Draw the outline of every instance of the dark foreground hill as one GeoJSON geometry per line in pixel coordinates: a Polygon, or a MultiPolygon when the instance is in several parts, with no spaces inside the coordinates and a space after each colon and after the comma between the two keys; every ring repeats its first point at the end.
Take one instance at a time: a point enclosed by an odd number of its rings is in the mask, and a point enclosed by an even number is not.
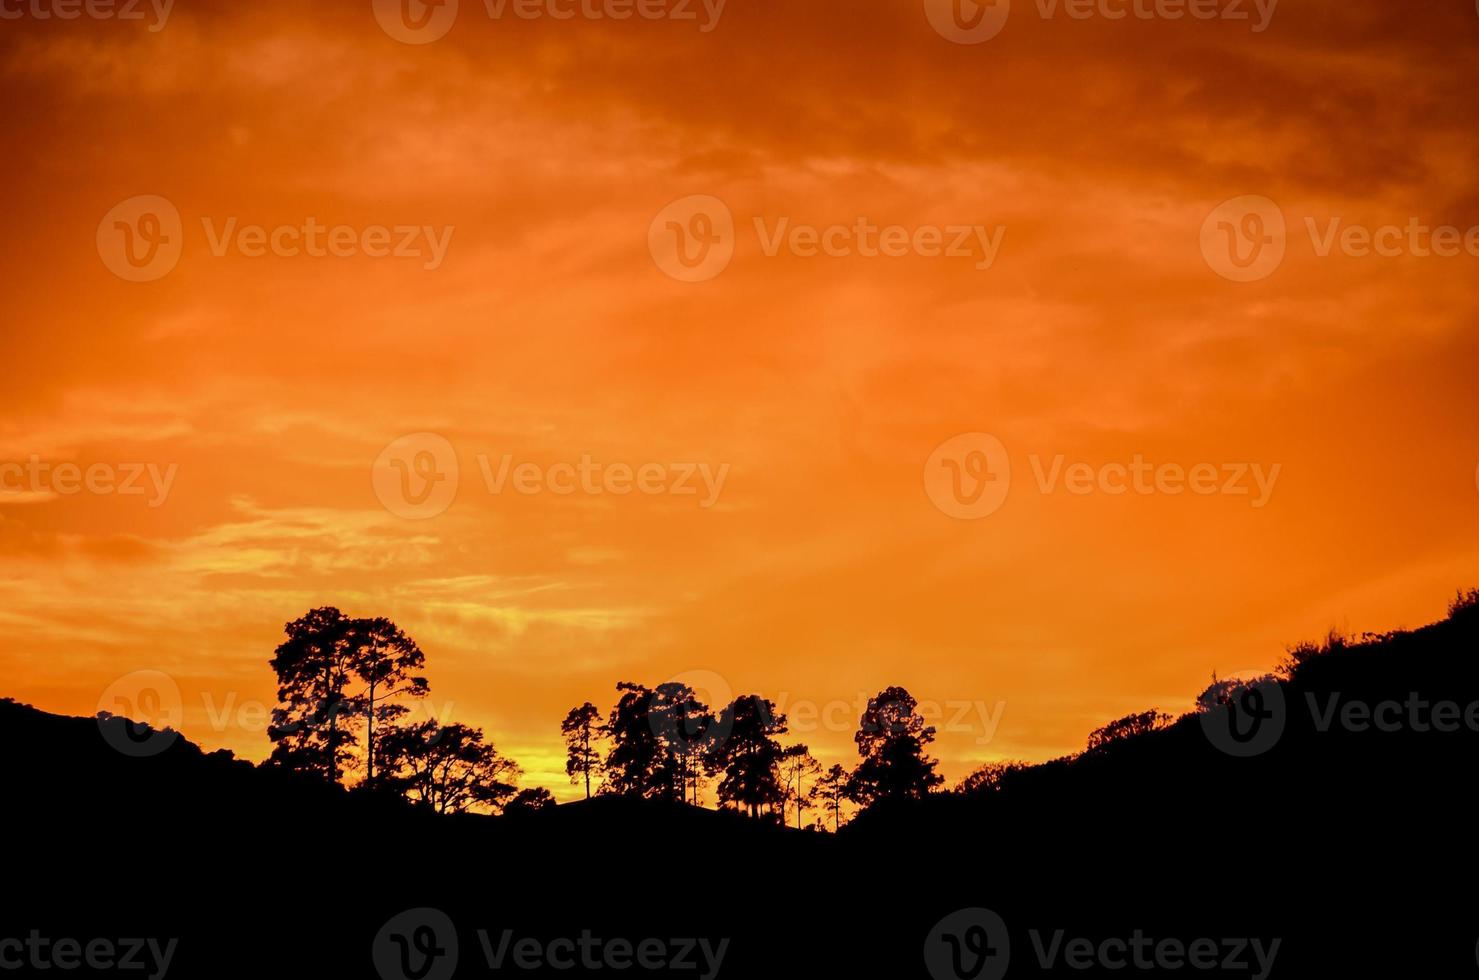
{"type": "MultiPolygon", "coordinates": [[[[44,946],[52,955],[105,940],[118,947],[108,976],[431,978],[657,974],[685,977],[1273,976],[1278,977],[1476,975],[1475,801],[1479,754],[1479,608],[1461,605],[1449,619],[1424,629],[1295,653],[1286,678],[1209,699],[1210,710],[1067,760],[1006,773],[981,790],[868,813],[838,836],[760,828],[736,815],[608,797],[519,818],[439,817],[301,781],[175,740],[165,752],[137,759],[117,750],[126,722],[52,716],[13,702],[0,702],[0,757],[9,848],[0,921],[0,975],[44,946]],[[149,969],[122,970],[124,940],[145,939],[132,959],[149,969]]],[[[84,967],[45,976],[94,975],[84,967]]]]}

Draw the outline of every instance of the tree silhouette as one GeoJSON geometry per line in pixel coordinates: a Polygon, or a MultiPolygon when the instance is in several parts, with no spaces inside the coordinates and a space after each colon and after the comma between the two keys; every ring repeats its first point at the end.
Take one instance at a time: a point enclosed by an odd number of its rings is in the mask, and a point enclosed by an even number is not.
{"type": "Polygon", "coordinates": [[[1091,752],[1100,751],[1119,741],[1163,728],[1173,719],[1170,715],[1151,708],[1151,710],[1123,717],[1095,730],[1088,736],[1087,751],[1091,752]]]}
{"type": "Polygon", "coordinates": [[[279,705],[274,709],[268,735],[274,745],[271,760],[273,764],[314,775],[337,784],[356,740],[350,725],[352,719],[365,709],[363,699],[345,693],[356,666],[349,636],[350,620],[336,607],[320,607],[285,625],[287,640],[278,647],[270,663],[277,675],[279,705]]]}
{"type": "Polygon", "coordinates": [[[701,751],[711,732],[715,721],[707,706],[698,700],[693,688],[679,682],[668,682],[658,686],[652,693],[648,709],[648,720],[661,745],[662,755],[653,771],[653,789],[671,801],[675,797],[686,803],[689,783],[694,782],[695,800],[697,793],[695,776],[701,751]]]}
{"type": "Polygon", "coordinates": [[[1231,704],[1242,691],[1268,684],[1277,683],[1277,678],[1271,673],[1252,678],[1228,678],[1220,679],[1214,670],[1212,677],[1212,683],[1198,695],[1195,701],[1198,711],[1205,712],[1214,710],[1221,706],[1231,704]]]}
{"type": "Polygon", "coordinates": [[[1025,764],[1018,762],[998,761],[983,764],[966,776],[955,788],[954,793],[969,796],[999,792],[1012,774],[1024,771],[1029,767],[1025,764]]]}
{"type": "Polygon", "coordinates": [[[424,667],[424,655],[415,642],[387,618],[354,619],[348,623],[349,653],[355,675],[367,685],[359,697],[366,721],[366,783],[374,783],[375,773],[377,723],[391,724],[410,711],[407,706],[394,700],[402,697],[423,698],[429,690],[426,678],[411,673],[424,667]]]}
{"type": "Polygon", "coordinates": [[[1466,590],[1462,589],[1458,590],[1455,597],[1450,603],[1447,617],[1452,620],[1456,620],[1464,616],[1471,616],[1479,613],[1479,588],[1471,588],[1466,590]]]}
{"type": "Polygon", "coordinates": [[[440,725],[433,719],[416,725],[391,728],[382,737],[380,746],[384,772],[383,781],[396,788],[410,800],[440,813],[463,812],[476,805],[498,810],[516,793],[515,782],[522,771],[513,761],[501,755],[480,730],[459,724],[440,725]]]}
{"type": "Polygon", "coordinates": [[[906,689],[892,685],[870,700],[860,720],[855,740],[861,761],[852,778],[853,795],[862,803],[870,805],[880,800],[918,799],[927,796],[933,788],[944,781],[935,771],[937,761],[925,755],[925,747],[935,739],[935,729],[926,725],[923,718],[917,711],[917,701],[906,689]]]}
{"type": "Polygon", "coordinates": [[[602,734],[604,723],[599,710],[588,701],[569,712],[561,724],[561,730],[567,745],[566,771],[573,783],[584,777],[586,800],[591,798],[591,773],[601,762],[595,746],[602,734]]]}
{"type": "Polygon", "coordinates": [[[711,773],[723,774],[716,792],[721,805],[727,803],[748,811],[751,818],[758,818],[763,809],[772,809],[784,799],[785,793],[777,771],[783,752],[775,737],[787,732],[785,716],[777,713],[773,703],[757,695],[746,695],[736,699],[722,711],[716,722],[721,734],[710,742],[704,762],[711,773]]]}
{"type": "Polygon", "coordinates": [[[840,815],[843,802],[849,797],[849,774],[841,764],[835,764],[819,777],[813,789],[814,794],[820,800],[825,811],[831,811],[834,833],[840,829],[840,815]]]}
{"type": "Polygon", "coordinates": [[[504,816],[521,816],[533,813],[555,806],[555,801],[549,790],[543,787],[521,789],[508,801],[503,810],[504,816]]]}
{"type": "Polygon", "coordinates": [[[816,787],[812,787],[812,796],[804,790],[805,778],[821,773],[821,765],[810,753],[808,745],[798,744],[783,750],[781,767],[785,783],[786,797],[791,800],[796,808],[796,828],[801,830],[803,810],[811,808],[816,787]]]}
{"type": "Polygon", "coordinates": [[[610,748],[603,763],[604,783],[600,792],[646,797],[652,789],[655,779],[655,771],[661,759],[662,747],[649,717],[653,692],[643,685],[623,681],[615,685],[621,696],[608,717],[607,726],[610,748]]]}

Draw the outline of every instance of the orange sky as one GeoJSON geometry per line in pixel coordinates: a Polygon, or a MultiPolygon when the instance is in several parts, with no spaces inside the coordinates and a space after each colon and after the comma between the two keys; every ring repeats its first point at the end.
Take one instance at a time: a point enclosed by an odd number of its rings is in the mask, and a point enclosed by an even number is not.
{"type": "Polygon", "coordinates": [[[1479,226],[1479,103],[1472,99],[1479,17],[1468,2],[1288,1],[1259,34],[1234,21],[1043,18],[1032,0],[1017,0],[1001,35],[973,46],[942,38],[919,3],[727,3],[712,30],[679,20],[495,19],[467,0],[445,39],[413,46],[386,35],[369,4],[179,3],[161,29],[117,20],[0,19],[5,138],[0,460],[178,466],[164,500],[12,482],[0,488],[0,695],[89,715],[115,679],[147,668],[178,681],[189,738],[261,759],[269,743],[241,706],[272,701],[270,658],[284,622],[321,603],[392,618],[424,647],[436,710],[484,728],[542,784],[569,799],[557,722],[574,703],[614,701],[613,682],[687,676],[816,710],[799,734],[825,762],[851,762],[855,708],[826,710],[897,683],[943,708],[937,752],[951,782],[987,758],[1045,758],[1080,748],[1089,729],[1135,709],[1185,710],[1212,673],[1271,667],[1287,644],[1325,632],[1413,626],[1438,617],[1456,587],[1479,585],[1478,256],[1322,254],[1306,224],[1479,226]],[[478,459],[703,465],[727,475],[711,507],[700,495],[489,492],[478,459]],[[794,225],[1004,228],[994,263],[949,257],[765,254],[780,221],[794,225]],[[213,252],[226,225],[297,226],[450,228],[442,260],[213,252]],[[1075,463],[1280,467],[1263,507],[1249,495],[1042,491],[1035,475],[1075,463]],[[448,439],[459,463],[457,496],[442,514],[412,521],[382,507],[371,470],[387,444],[421,431],[448,439]],[[1269,277],[1240,283],[1217,274],[1198,240],[1209,213],[1242,194],[1273,200],[1288,224],[1287,255],[1269,277]],[[999,439],[1013,470],[1001,509],[974,521],[948,516],[925,493],[926,462],[943,442],[976,431],[999,439]],[[717,197],[733,216],[733,260],[711,280],[684,283],[664,273],[648,242],[658,212],[691,194],[717,197]],[[161,195],[180,213],[179,264],[155,281],[125,282],[104,261],[112,208],[138,195],[161,195]]]}

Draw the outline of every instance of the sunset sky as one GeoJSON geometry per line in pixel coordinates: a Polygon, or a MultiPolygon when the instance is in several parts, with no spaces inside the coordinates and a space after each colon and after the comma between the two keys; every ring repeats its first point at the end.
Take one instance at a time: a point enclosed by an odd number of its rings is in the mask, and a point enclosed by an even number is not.
{"type": "Polygon", "coordinates": [[[617,680],[699,679],[696,687],[774,699],[824,764],[856,761],[851,740],[862,698],[893,683],[942,708],[935,750],[951,783],[987,759],[1045,759],[1079,749],[1090,729],[1134,710],[1184,711],[1213,675],[1273,668],[1288,644],[1326,633],[1412,627],[1440,617],[1456,588],[1479,585],[1479,248],[1443,257],[1413,227],[1479,227],[1479,15],[1470,1],[1284,0],[1261,32],[1245,21],[1056,15],[1017,0],[999,36],[970,45],[941,36],[922,2],[730,2],[693,20],[490,17],[481,0],[464,0],[446,37],[419,45],[390,36],[370,4],[175,2],[166,22],[39,18],[28,1],[0,23],[6,230],[0,238],[0,462],[134,471],[147,493],[61,492],[50,477],[0,470],[0,693],[53,711],[91,715],[115,680],[148,669],[175,679],[189,739],[261,760],[271,745],[246,706],[272,704],[271,656],[285,622],[320,604],[394,619],[426,651],[435,712],[482,728],[540,784],[569,800],[558,721],[584,699],[609,708],[617,680]],[[1216,252],[1219,206],[1251,196],[1271,202],[1287,226],[1286,254],[1265,277],[1239,282],[1216,252]],[[688,481],[698,493],[524,492],[495,480],[505,455],[548,476],[585,458],[688,481]],[[999,509],[973,520],[949,513],[949,440],[985,433],[1011,462],[999,509]],[[659,246],[698,194],[728,209],[732,260],[688,282],[659,246]],[[116,275],[122,222],[148,237],[146,194],[178,210],[177,264],[145,282],[116,275]],[[1107,492],[1134,462],[1238,474],[1251,493],[1107,492]],[[786,233],[901,226],[912,254],[815,254],[786,233]],[[345,228],[344,256],[253,252],[242,227],[301,227],[345,228]],[[438,514],[390,504],[404,447],[410,479],[431,452],[456,494],[438,514]],[[923,255],[917,230],[960,228],[969,255],[923,255]],[[1387,242],[1386,256],[1325,240],[1336,217],[1387,242]],[[378,227],[390,229],[390,256],[371,256],[378,227]]]}

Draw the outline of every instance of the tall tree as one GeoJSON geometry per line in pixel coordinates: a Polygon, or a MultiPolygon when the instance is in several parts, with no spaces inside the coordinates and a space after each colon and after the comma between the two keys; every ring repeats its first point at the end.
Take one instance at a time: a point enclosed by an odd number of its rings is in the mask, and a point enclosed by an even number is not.
{"type": "Polygon", "coordinates": [[[698,700],[694,689],[680,682],[670,682],[659,685],[653,692],[648,708],[648,719],[662,748],[662,757],[654,771],[654,790],[669,800],[687,801],[689,785],[698,767],[697,763],[704,744],[712,732],[714,720],[707,706],[698,700]]]}
{"type": "Polygon", "coordinates": [[[320,607],[285,625],[287,639],[278,647],[270,663],[277,675],[279,705],[274,709],[268,735],[274,745],[271,760],[273,764],[319,776],[329,782],[338,783],[356,740],[351,721],[363,710],[363,700],[346,692],[354,670],[354,659],[349,638],[350,620],[336,607],[320,607]]]}
{"type": "Polygon", "coordinates": [[[662,747],[649,717],[653,691],[643,685],[624,681],[615,685],[621,696],[609,714],[606,731],[611,745],[603,764],[604,781],[600,792],[644,797],[650,794],[656,781],[656,771],[662,759],[662,747]]]}
{"type": "Polygon", "coordinates": [[[434,719],[414,725],[389,728],[381,737],[381,753],[384,773],[382,781],[398,790],[411,801],[440,813],[462,812],[477,806],[497,811],[517,793],[516,781],[522,772],[516,763],[500,754],[481,730],[460,724],[439,725],[434,719]]]}
{"type": "Polygon", "coordinates": [[[785,716],[777,713],[773,703],[757,695],[746,695],[735,699],[716,719],[719,735],[710,742],[704,759],[710,772],[722,775],[717,789],[718,801],[747,811],[752,818],[758,818],[763,811],[772,810],[785,797],[778,771],[783,751],[774,737],[787,733],[785,716]]]}
{"type": "Polygon", "coordinates": [[[796,809],[796,826],[798,830],[802,827],[803,811],[813,806],[813,795],[808,794],[804,786],[804,780],[821,772],[821,765],[811,754],[807,745],[799,744],[787,748],[783,751],[781,767],[785,782],[786,797],[791,800],[796,809]]]}
{"type": "Polygon", "coordinates": [[[860,720],[855,741],[861,760],[852,777],[853,795],[866,805],[882,800],[921,799],[944,780],[936,771],[937,762],[925,753],[925,747],[935,739],[935,729],[927,725],[917,710],[917,701],[906,689],[892,685],[870,700],[860,720]]]}
{"type": "Polygon", "coordinates": [[[586,800],[591,798],[591,775],[601,761],[595,746],[602,734],[604,723],[599,709],[588,701],[568,712],[560,727],[567,745],[566,771],[573,783],[584,777],[586,800]]]}
{"type": "Polygon", "coordinates": [[[413,672],[424,668],[424,654],[412,639],[387,618],[352,619],[348,625],[349,653],[355,675],[367,686],[359,696],[366,721],[366,783],[374,783],[375,777],[377,723],[392,724],[411,710],[400,699],[425,697],[430,689],[424,676],[413,676],[413,672]]]}
{"type": "Polygon", "coordinates": [[[832,816],[834,833],[840,829],[840,815],[843,802],[849,798],[849,775],[842,765],[834,763],[818,780],[813,789],[826,811],[830,812],[832,816]]]}

